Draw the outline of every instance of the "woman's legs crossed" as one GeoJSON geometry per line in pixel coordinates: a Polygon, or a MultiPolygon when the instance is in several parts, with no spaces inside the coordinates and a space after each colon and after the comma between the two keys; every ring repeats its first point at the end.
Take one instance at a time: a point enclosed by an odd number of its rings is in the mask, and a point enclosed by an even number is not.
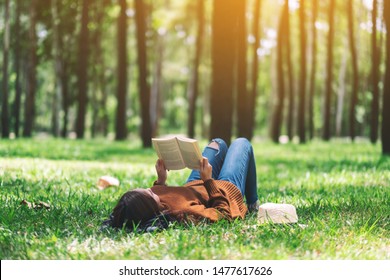
{"type": "MultiPolygon", "coordinates": [[[[207,158],[212,167],[212,177],[213,179],[217,179],[220,173],[228,148],[224,140],[219,138],[216,138],[211,141],[209,145],[204,148],[202,155],[207,158]],[[217,143],[218,145],[218,149],[214,148],[212,144],[217,143]]],[[[199,180],[201,179],[199,170],[192,170],[192,171],[188,179],[187,178],[187,183],[195,180],[199,180]]]]}
{"type": "Polygon", "coordinates": [[[227,152],[226,157],[221,170],[218,177],[218,180],[225,180],[230,182],[236,185],[240,190],[243,196],[245,196],[246,201],[247,205],[255,203],[258,199],[257,190],[257,181],[256,168],[252,145],[247,139],[243,138],[238,138],[232,143],[227,152]]]}

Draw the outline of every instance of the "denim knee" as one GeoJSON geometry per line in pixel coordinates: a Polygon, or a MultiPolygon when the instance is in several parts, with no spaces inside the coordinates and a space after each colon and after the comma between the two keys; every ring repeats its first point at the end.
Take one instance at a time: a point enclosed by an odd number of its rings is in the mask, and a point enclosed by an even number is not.
{"type": "Polygon", "coordinates": [[[217,153],[218,155],[221,151],[223,154],[227,154],[226,153],[228,149],[226,142],[223,139],[219,138],[215,138],[211,140],[210,143],[212,142],[216,142],[218,144],[219,148],[219,152],[217,153]]]}
{"type": "Polygon", "coordinates": [[[249,140],[246,138],[242,137],[240,138],[236,138],[238,139],[234,140],[232,144],[235,143],[240,145],[251,146],[251,144],[249,140]]]}

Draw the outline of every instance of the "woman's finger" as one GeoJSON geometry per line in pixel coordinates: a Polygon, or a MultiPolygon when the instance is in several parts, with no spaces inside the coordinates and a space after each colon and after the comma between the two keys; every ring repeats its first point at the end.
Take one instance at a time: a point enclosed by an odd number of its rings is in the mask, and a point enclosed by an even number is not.
{"type": "Polygon", "coordinates": [[[203,169],[205,169],[208,165],[208,160],[205,156],[203,159],[202,165],[203,163],[203,169]]]}

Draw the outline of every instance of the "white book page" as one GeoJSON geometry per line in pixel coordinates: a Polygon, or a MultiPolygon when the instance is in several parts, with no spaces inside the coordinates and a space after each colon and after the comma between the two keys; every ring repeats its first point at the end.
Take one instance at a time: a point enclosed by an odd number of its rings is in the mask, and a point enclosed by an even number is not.
{"type": "Polygon", "coordinates": [[[159,157],[159,158],[164,160],[165,167],[169,170],[179,170],[185,168],[185,165],[182,158],[176,139],[153,139],[153,143],[159,157]]]}
{"type": "Polygon", "coordinates": [[[199,146],[197,141],[192,139],[182,139],[178,138],[178,143],[180,147],[184,163],[185,163],[186,167],[193,169],[199,170],[200,168],[200,163],[202,159],[202,156],[200,151],[199,146]]]}

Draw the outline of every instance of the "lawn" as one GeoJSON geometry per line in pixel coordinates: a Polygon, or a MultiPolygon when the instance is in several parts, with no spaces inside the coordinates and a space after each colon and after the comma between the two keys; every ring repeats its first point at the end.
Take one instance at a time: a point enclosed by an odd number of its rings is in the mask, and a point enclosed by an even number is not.
{"type": "MultiPolygon", "coordinates": [[[[84,140],[35,139],[31,140],[0,140],[0,259],[7,259],[264,259],[390,259],[390,158],[380,157],[380,145],[372,145],[366,142],[350,143],[335,140],[328,143],[316,141],[303,145],[277,145],[267,142],[254,142],[254,146],[258,175],[258,190],[261,202],[291,203],[297,207],[299,223],[290,225],[258,224],[255,215],[239,221],[187,227],[175,225],[162,232],[141,234],[99,229],[101,223],[109,214],[121,194],[127,190],[139,187],[149,187],[155,179],[154,165],[156,158],[153,149],[141,149],[139,141],[115,142],[104,140],[84,140]],[[112,175],[120,180],[120,186],[101,190],[96,187],[97,179],[103,175],[112,175]],[[30,207],[21,202],[24,201],[35,204],[30,207]]],[[[189,174],[189,170],[169,171],[168,184],[181,184],[189,174]]]]}

